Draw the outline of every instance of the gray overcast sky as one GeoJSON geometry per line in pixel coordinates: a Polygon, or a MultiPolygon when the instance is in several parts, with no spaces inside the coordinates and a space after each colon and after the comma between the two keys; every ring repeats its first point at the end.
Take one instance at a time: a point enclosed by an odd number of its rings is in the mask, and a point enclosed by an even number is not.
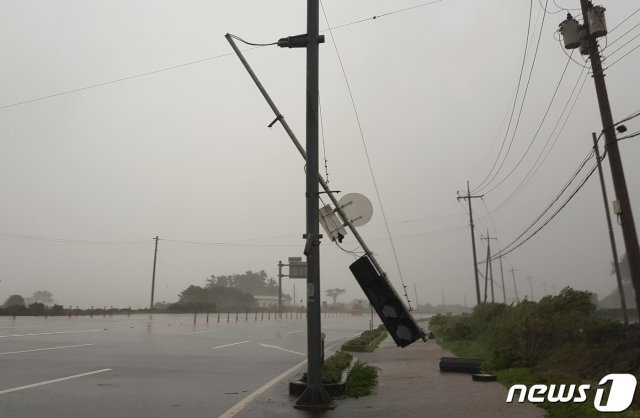
{"type": "MultiPolygon", "coordinates": [[[[0,21],[0,191],[2,198],[0,225],[0,299],[16,293],[28,296],[39,289],[52,291],[56,302],[68,305],[105,305],[143,307],[148,304],[155,235],[161,236],[155,300],[177,301],[177,294],[191,284],[203,285],[208,276],[263,269],[275,277],[279,260],[302,255],[304,224],[304,163],[280,126],[266,127],[275,118],[235,56],[223,36],[227,31],[254,42],[269,42],[306,31],[306,1],[81,1],[3,0],[0,21]],[[18,105],[13,104],[218,56],[200,63],[18,105]]],[[[365,194],[374,202],[373,221],[360,229],[400,293],[400,282],[347,89],[332,40],[333,34],[348,77],[403,275],[412,297],[415,282],[421,302],[440,303],[443,290],[447,303],[475,302],[467,207],[456,200],[456,191],[464,189],[468,179],[474,188],[487,177],[504,138],[510,142],[543,21],[538,52],[513,145],[499,175],[482,191],[485,201],[474,200],[479,258],[483,260],[487,245],[478,238],[487,229],[500,240],[491,247],[502,248],[520,234],[552,200],[589,152],[592,132],[602,130],[591,76],[580,91],[583,60],[575,50],[543,125],[534,137],[569,58],[557,40],[557,26],[567,15],[557,7],[579,8],[579,0],[548,1],[548,14],[541,13],[545,0],[534,0],[528,51],[514,119],[505,137],[524,53],[530,2],[447,0],[324,32],[328,41],[321,46],[320,95],[331,188],[365,194]],[[540,156],[554,143],[547,159],[524,189],[502,206],[540,156]],[[576,84],[579,96],[565,126],[563,110],[576,84]],[[519,167],[499,185],[531,144],[519,167]]],[[[568,285],[605,295],[615,287],[600,188],[595,175],[550,225],[504,260],[508,298],[514,295],[508,268],[515,266],[520,295],[528,293],[527,274],[533,277],[536,296],[568,285]]],[[[611,33],[604,39],[608,87],[615,121],[640,110],[640,39],[640,11],[615,29],[640,6],[635,0],[602,1],[611,33]]],[[[305,51],[266,47],[247,51],[245,55],[300,139],[304,140],[305,51]]],[[[330,25],[334,27],[422,4],[407,0],[345,1],[327,0],[323,2],[330,25]]],[[[323,289],[339,286],[348,290],[345,300],[363,296],[347,267],[354,259],[325,239],[321,251],[323,289]]],[[[640,138],[619,143],[636,220],[640,223],[640,138]]],[[[627,123],[630,133],[640,130],[639,117],[627,123]]],[[[352,250],[358,245],[350,234],[342,246],[352,250]]],[[[292,281],[285,280],[284,292],[293,293],[292,281]]],[[[620,229],[616,227],[621,254],[623,250],[620,229]]]]}

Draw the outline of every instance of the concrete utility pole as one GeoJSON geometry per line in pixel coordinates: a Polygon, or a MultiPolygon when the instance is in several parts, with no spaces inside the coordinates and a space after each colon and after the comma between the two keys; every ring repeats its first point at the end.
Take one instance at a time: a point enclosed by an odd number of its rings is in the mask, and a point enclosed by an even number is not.
{"type": "Polygon", "coordinates": [[[608,198],[603,175],[601,164],[599,148],[598,149],[596,133],[592,133],[599,177],[603,196],[605,212],[609,234],[615,272],[619,291],[621,299],[621,307],[623,311],[624,324],[628,326],[628,316],[626,303],[619,265],[617,249],[611,219],[608,203],[608,198]]]}
{"type": "MultiPolygon", "coordinates": [[[[487,228],[487,238],[481,237],[481,240],[487,240],[488,248],[488,254],[487,258],[488,268],[488,272],[489,272],[487,277],[489,277],[491,282],[491,287],[492,303],[495,303],[494,286],[494,281],[492,267],[491,253],[490,246],[490,242],[492,239],[497,241],[497,238],[491,238],[489,232],[487,228]]],[[[486,295],[485,298],[486,300],[486,295]]]]}
{"type": "Polygon", "coordinates": [[[477,258],[475,242],[474,229],[474,225],[473,220],[471,198],[482,198],[484,195],[478,196],[472,196],[470,192],[469,182],[467,181],[467,196],[458,196],[457,200],[464,199],[468,201],[470,221],[471,237],[472,242],[473,258],[473,267],[475,280],[477,301],[478,306],[481,302],[480,291],[480,287],[477,266],[477,258]]]}
{"type": "Polygon", "coordinates": [[[520,303],[519,296],[518,298],[517,286],[515,277],[515,273],[517,270],[513,268],[513,266],[512,265],[510,270],[509,270],[512,274],[513,282],[514,286],[514,290],[517,303],[520,303]]]}
{"type": "Polygon", "coordinates": [[[593,76],[605,139],[616,197],[620,206],[619,220],[621,225],[628,259],[632,282],[635,290],[636,302],[636,308],[640,317],[640,249],[625,179],[612,116],[597,40],[591,33],[589,25],[589,11],[593,8],[593,4],[587,0],[580,0],[584,20],[583,24],[586,31],[593,76]]]}
{"type": "Polygon", "coordinates": [[[157,236],[154,238],[155,242],[154,258],[153,265],[152,279],[151,292],[150,305],[150,309],[153,309],[154,303],[154,295],[155,283],[156,265],[157,257],[158,243],[159,237],[157,236]]]}

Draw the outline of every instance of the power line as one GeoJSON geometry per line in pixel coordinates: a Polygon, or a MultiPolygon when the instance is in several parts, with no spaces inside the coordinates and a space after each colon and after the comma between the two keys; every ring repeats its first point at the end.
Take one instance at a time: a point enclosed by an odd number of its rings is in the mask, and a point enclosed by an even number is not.
{"type": "Polygon", "coordinates": [[[328,28],[327,30],[323,30],[322,32],[329,30],[330,31],[333,29],[338,29],[357,24],[372,20],[376,20],[380,18],[389,16],[395,14],[404,12],[418,8],[437,3],[444,1],[445,0],[434,0],[409,7],[392,11],[378,15],[344,24],[328,28]]]}
{"type": "Polygon", "coordinates": [[[551,152],[554,148],[564,129],[577,103],[587,78],[588,73],[583,76],[584,72],[584,67],[577,79],[572,91],[567,100],[559,117],[538,157],[531,167],[529,171],[524,177],[520,184],[515,188],[513,192],[494,209],[489,213],[494,213],[516,196],[537,173],[547,159],[551,152]],[[564,121],[559,129],[551,146],[547,147],[564,116],[564,121]],[[565,113],[572,100],[573,97],[573,102],[565,118],[565,113]],[[580,88],[574,98],[573,96],[579,84],[580,88]],[[545,149],[547,150],[545,155],[545,149]]]}
{"type": "MultiPolygon", "coordinates": [[[[165,68],[150,71],[130,76],[123,77],[105,82],[93,84],[78,88],[43,96],[6,105],[0,106],[0,111],[10,108],[19,106],[56,97],[105,86],[134,79],[148,76],[189,66],[229,56],[235,55],[235,52],[218,55],[165,68]]],[[[331,30],[353,25],[407,11],[432,4],[444,1],[445,0],[435,0],[407,8],[396,10],[379,15],[334,27],[323,30],[321,32],[331,31],[331,30]]],[[[231,36],[249,45],[253,45],[253,47],[240,50],[244,52],[262,47],[277,44],[277,42],[264,44],[250,43],[232,34],[231,36]]]]}
{"type": "Polygon", "coordinates": [[[0,237],[18,239],[31,240],[47,242],[94,245],[149,245],[150,241],[125,241],[121,240],[117,241],[101,240],[92,240],[74,239],[55,237],[21,234],[14,233],[0,232],[0,237]]]}
{"type": "MultiPolygon", "coordinates": [[[[522,99],[515,126],[505,155],[500,165],[490,180],[482,187],[476,188],[477,192],[487,188],[490,183],[496,178],[506,161],[514,141],[519,125],[530,84],[530,83],[535,66],[536,60],[538,54],[540,42],[545,20],[546,14],[543,14],[543,17],[536,46],[534,53],[530,71],[528,77],[524,93],[522,99]]],[[[498,185],[503,183],[513,171],[512,170],[498,185]]],[[[548,4],[548,0],[546,0],[545,5],[548,4]]],[[[494,186],[490,191],[495,190],[494,186]]],[[[524,153],[526,154],[530,148],[524,153]]],[[[490,192],[485,192],[486,194],[490,192]]]]}
{"type": "MultiPolygon", "coordinates": [[[[411,309],[411,304],[407,294],[406,286],[403,277],[395,246],[393,240],[379,190],[373,169],[372,163],[369,155],[365,137],[356,104],[350,84],[337,45],[335,38],[331,29],[329,31],[343,75],[351,101],[355,116],[368,165],[378,202],[388,235],[389,241],[396,264],[401,282],[408,305],[410,311],[411,309]]],[[[326,22],[329,27],[331,27],[322,1],[320,1],[321,8],[326,22]]]]}
{"type": "Polygon", "coordinates": [[[617,63],[630,54],[639,48],[640,48],[640,44],[636,46],[622,56],[612,63],[608,65],[606,69],[608,69],[610,68],[617,63]]]}
{"type": "Polygon", "coordinates": [[[514,251],[520,247],[534,236],[541,230],[549,224],[564,208],[584,185],[597,169],[597,165],[592,168],[588,174],[582,182],[574,191],[562,205],[554,212],[548,220],[534,231],[524,240],[514,247],[507,251],[501,250],[496,256],[492,257],[492,261],[500,257],[500,256],[504,256],[514,251]]]}
{"type": "Polygon", "coordinates": [[[519,75],[510,116],[505,134],[497,156],[492,166],[487,175],[478,185],[473,191],[474,192],[482,187],[487,180],[491,175],[499,160],[505,145],[511,125],[517,103],[520,87],[525,65],[528,48],[529,38],[531,26],[531,21],[533,4],[533,0],[530,0],[530,4],[528,22],[524,51],[519,75]]]}
{"type": "Polygon", "coordinates": [[[505,175],[501,181],[500,181],[486,192],[487,195],[494,190],[506,181],[515,171],[520,165],[524,159],[531,149],[543,126],[546,120],[563,80],[570,62],[570,57],[567,61],[550,100],[542,119],[539,124],[537,129],[532,138],[527,148],[519,160],[509,172],[505,175]]]}
{"type": "Polygon", "coordinates": [[[533,228],[560,198],[579,174],[589,160],[596,154],[592,148],[583,161],[576,170],[569,180],[561,190],[536,219],[526,229],[490,259],[493,260],[506,255],[518,248],[534,236],[552,220],[569,202],[573,198],[595,171],[597,167],[597,164],[593,166],[587,175],[571,194],[553,214],[539,227],[535,230],[522,241],[519,244],[515,245],[525,234],[533,228]]]}
{"type": "Polygon", "coordinates": [[[616,30],[616,29],[622,25],[633,16],[637,13],[640,12],[640,8],[639,8],[632,13],[626,18],[621,22],[609,31],[609,35],[610,34],[616,30]]]}
{"type": "MultiPolygon", "coordinates": [[[[131,76],[121,78],[105,82],[90,85],[76,89],[68,90],[53,94],[23,101],[14,103],[8,105],[0,106],[0,110],[4,110],[10,108],[38,101],[49,99],[56,97],[105,86],[134,79],[148,76],[189,66],[233,55],[235,53],[228,53],[173,66],[147,72],[131,76]]],[[[244,51],[255,49],[259,47],[246,48],[244,51]]]]}

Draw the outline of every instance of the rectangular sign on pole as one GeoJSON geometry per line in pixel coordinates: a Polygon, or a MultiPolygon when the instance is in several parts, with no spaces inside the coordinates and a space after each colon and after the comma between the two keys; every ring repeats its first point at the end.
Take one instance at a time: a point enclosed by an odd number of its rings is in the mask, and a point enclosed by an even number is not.
{"type": "Polygon", "coordinates": [[[301,257],[289,257],[288,262],[289,260],[289,278],[307,278],[307,264],[304,260],[303,262],[301,257]]]}

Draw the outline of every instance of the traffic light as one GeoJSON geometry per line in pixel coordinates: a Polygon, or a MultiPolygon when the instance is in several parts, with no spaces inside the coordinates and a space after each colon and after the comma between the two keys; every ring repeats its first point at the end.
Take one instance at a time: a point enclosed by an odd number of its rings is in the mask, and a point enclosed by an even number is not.
{"type": "Polygon", "coordinates": [[[419,339],[426,341],[426,334],[424,330],[418,327],[413,318],[402,302],[399,297],[386,278],[379,274],[367,256],[363,256],[349,266],[351,271],[391,336],[399,347],[405,347],[419,339]]]}

